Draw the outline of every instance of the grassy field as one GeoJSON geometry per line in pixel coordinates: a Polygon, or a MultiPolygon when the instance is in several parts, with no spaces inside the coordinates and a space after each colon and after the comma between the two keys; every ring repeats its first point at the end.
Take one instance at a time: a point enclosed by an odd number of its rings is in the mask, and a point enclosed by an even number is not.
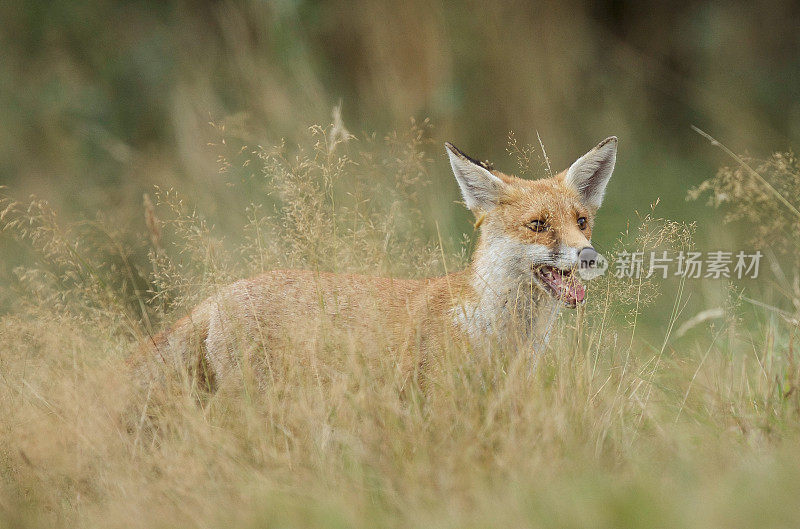
{"type": "MultiPolygon", "coordinates": [[[[610,274],[592,282],[586,307],[563,313],[551,346],[535,359],[528,350],[499,350],[484,358],[465,351],[444,351],[431,365],[429,386],[402,397],[395,363],[379,350],[365,351],[335,341],[283,357],[276,382],[261,392],[246,382],[239,391],[206,395],[187,382],[151,386],[132,379],[125,361],[147,334],[161,329],[198,300],[234,278],[281,266],[420,277],[464,266],[473,240],[464,239],[461,252],[448,252],[423,234],[432,216],[420,210],[422,180],[431,166],[423,127],[379,141],[362,143],[335,126],[311,128],[305,144],[297,148],[237,148],[238,160],[220,159],[221,168],[250,167],[250,184],[274,201],[267,207],[241,205],[247,220],[241,227],[244,243],[231,249],[176,190],[158,190],[144,201],[149,266],[141,267],[128,258],[144,248],[123,248],[114,229],[102,219],[62,225],[46,203],[3,203],[3,230],[37,255],[36,264],[16,269],[14,308],[2,317],[0,506],[6,526],[159,527],[273,526],[280,527],[766,527],[795,526],[800,520],[796,499],[800,493],[800,364],[792,342],[797,320],[745,309],[735,288],[722,317],[676,332],[689,296],[688,280],[665,286],[652,279],[619,279],[610,274]],[[673,311],[663,316],[668,329],[657,343],[637,337],[637,321],[645,306],[658,296],[668,296],[673,311]]],[[[620,237],[620,247],[643,250],[692,248],[692,227],[647,216],[620,237]]],[[[741,168],[724,171],[697,191],[741,201],[738,209],[757,216],[771,194],[741,168]]],[[[757,168],[778,186],[797,182],[796,166],[779,157],[757,168]]],[[[797,235],[784,232],[784,245],[797,235]]]]}
{"type": "Polygon", "coordinates": [[[55,0],[0,4],[0,434],[0,527],[351,527],[444,528],[499,527],[800,527],[800,359],[795,345],[800,307],[800,164],[790,150],[800,142],[798,11],[794,3],[652,2],[451,2],[196,1],[55,0]],[[153,385],[134,377],[127,362],[144,339],[167,328],[200,301],[231,281],[279,267],[417,278],[448,273],[466,266],[478,236],[448,166],[443,143],[450,140],[476,158],[490,158],[500,170],[533,179],[562,169],[604,137],[619,136],[619,158],[592,236],[599,252],[762,251],[758,279],[600,278],[589,284],[587,305],[562,314],[546,351],[497,350],[486,356],[460,350],[442,351],[431,364],[426,386],[403,390],[395,362],[379,348],[355,348],[335,334],[315,347],[288,351],[271,386],[258,390],[246,373],[238,390],[208,394],[176,376],[153,385]],[[692,124],[725,142],[730,151],[691,128],[692,124]]]}

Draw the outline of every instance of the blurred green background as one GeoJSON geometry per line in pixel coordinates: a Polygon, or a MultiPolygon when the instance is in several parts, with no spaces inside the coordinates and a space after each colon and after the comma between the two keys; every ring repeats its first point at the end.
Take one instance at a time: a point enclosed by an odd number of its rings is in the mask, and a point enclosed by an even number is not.
{"type": "MultiPolygon", "coordinates": [[[[698,223],[697,244],[705,249],[747,249],[734,230],[722,228],[719,215],[701,202],[686,202],[686,191],[732,161],[689,128],[692,123],[739,151],[763,157],[798,144],[800,130],[800,5],[792,2],[655,2],[651,1],[553,2],[476,1],[433,3],[425,1],[340,1],[144,2],[56,0],[0,3],[0,185],[19,199],[32,194],[48,199],[65,219],[94,217],[99,210],[125,233],[145,233],[141,196],[155,185],[180,188],[223,233],[234,230],[252,196],[242,198],[220,171],[215,146],[225,131],[252,145],[301,142],[310,124],[330,122],[332,108],[341,103],[344,125],[357,136],[408,128],[409,119],[431,118],[436,180],[430,187],[429,203],[449,242],[470,229],[440,143],[447,140],[511,173],[515,162],[506,150],[510,131],[521,144],[538,144],[537,131],[555,168],[561,170],[607,135],[620,137],[619,158],[595,236],[599,248],[609,248],[632,219],[659,200],[656,215],[698,223]]],[[[0,280],[7,281],[20,249],[6,238],[0,238],[5,263],[0,280]]]]}

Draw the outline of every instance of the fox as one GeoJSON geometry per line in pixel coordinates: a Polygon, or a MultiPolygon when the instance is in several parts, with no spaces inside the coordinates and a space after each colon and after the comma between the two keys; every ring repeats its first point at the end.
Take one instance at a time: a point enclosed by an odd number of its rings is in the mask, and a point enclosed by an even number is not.
{"type": "Polygon", "coordinates": [[[290,355],[299,362],[298,352],[320,346],[334,334],[359,347],[380,347],[408,381],[423,375],[430,356],[440,348],[462,343],[471,351],[494,347],[518,347],[535,353],[545,348],[561,308],[573,309],[585,302],[586,292],[579,269],[596,267],[600,256],[591,244],[594,222],[616,163],[617,139],[614,135],[602,141],[560,173],[539,179],[524,179],[498,171],[492,165],[469,156],[447,141],[445,150],[466,207],[474,214],[479,237],[467,268],[438,277],[411,279],[335,273],[296,269],[272,270],[221,288],[166,331],[146,341],[145,350],[166,362],[176,362],[209,390],[214,390],[241,376],[245,365],[263,385],[269,382],[276,355],[290,355]]]}

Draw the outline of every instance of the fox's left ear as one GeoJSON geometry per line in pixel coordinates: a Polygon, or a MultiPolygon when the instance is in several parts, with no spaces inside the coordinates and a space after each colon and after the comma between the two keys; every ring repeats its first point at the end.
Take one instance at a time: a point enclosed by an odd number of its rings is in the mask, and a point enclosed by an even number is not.
{"type": "Polygon", "coordinates": [[[467,208],[474,212],[489,211],[497,205],[506,188],[506,184],[490,171],[490,166],[483,162],[473,159],[448,142],[445,143],[453,172],[460,188],[467,208]]]}
{"type": "Polygon", "coordinates": [[[580,194],[587,206],[597,209],[601,206],[606,186],[612,174],[615,164],[617,149],[617,138],[613,136],[601,141],[597,146],[573,163],[567,171],[564,180],[566,184],[575,188],[580,194]]]}

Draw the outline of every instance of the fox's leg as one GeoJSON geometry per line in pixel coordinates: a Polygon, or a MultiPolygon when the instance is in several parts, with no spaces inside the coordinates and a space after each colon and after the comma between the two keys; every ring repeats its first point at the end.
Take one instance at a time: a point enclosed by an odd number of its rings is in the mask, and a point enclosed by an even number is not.
{"type": "Polygon", "coordinates": [[[269,361],[278,345],[255,313],[235,307],[216,307],[210,318],[208,335],[205,341],[205,354],[206,362],[218,388],[227,387],[238,387],[245,383],[252,382],[259,387],[263,386],[268,374],[270,365],[269,361]]]}
{"type": "Polygon", "coordinates": [[[212,312],[209,322],[209,331],[205,341],[205,364],[214,376],[218,387],[228,386],[233,375],[239,371],[239,361],[236,352],[243,340],[241,338],[242,333],[236,318],[232,317],[229,311],[218,305],[212,312]]]}

